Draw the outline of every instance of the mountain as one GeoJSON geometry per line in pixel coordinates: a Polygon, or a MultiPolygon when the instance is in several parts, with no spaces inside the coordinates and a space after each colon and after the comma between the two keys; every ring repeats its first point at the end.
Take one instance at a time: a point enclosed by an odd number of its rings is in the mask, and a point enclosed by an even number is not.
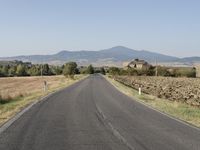
{"type": "Polygon", "coordinates": [[[200,57],[195,57],[197,56],[193,57],[187,57],[180,59],[179,58],[179,62],[185,62],[194,64],[195,63],[199,63],[200,61],[200,57]]]}
{"type": "Polygon", "coordinates": [[[35,63],[41,63],[58,64],[62,64],[68,61],[75,61],[79,64],[81,65],[85,65],[92,64],[97,66],[102,65],[121,65],[125,61],[129,61],[137,58],[147,60],[145,61],[151,62],[151,63],[156,61],[157,59],[157,62],[165,62],[186,61],[190,58],[183,59],[179,59],[181,58],[161,54],[144,50],[138,51],[140,50],[135,50],[125,47],[121,46],[118,46],[98,51],[88,51],[84,50],[80,51],[62,51],[56,54],[50,55],[38,55],[20,56],[12,57],[0,58],[0,60],[17,60],[35,63]]]}

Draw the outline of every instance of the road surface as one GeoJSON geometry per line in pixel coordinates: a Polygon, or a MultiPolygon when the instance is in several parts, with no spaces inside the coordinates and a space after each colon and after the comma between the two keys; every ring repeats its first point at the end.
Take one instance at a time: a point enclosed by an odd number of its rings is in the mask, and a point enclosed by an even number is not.
{"type": "Polygon", "coordinates": [[[46,100],[37,104],[33,107],[14,123],[5,131],[0,136],[0,150],[200,150],[200,131],[172,119],[149,108],[137,102],[126,96],[117,90],[100,75],[91,75],[91,76],[53,95],[46,100]]]}

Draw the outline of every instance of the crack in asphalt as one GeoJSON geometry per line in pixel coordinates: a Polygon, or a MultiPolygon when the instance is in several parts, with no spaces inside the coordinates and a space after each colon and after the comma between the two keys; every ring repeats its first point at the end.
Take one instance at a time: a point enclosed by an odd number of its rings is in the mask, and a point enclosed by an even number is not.
{"type": "Polygon", "coordinates": [[[103,112],[97,104],[95,103],[97,111],[97,116],[99,120],[100,118],[100,120],[104,125],[108,127],[108,128],[115,137],[121,141],[124,145],[128,147],[129,150],[135,150],[135,148],[129,144],[125,138],[119,133],[107,118],[103,112]]]}

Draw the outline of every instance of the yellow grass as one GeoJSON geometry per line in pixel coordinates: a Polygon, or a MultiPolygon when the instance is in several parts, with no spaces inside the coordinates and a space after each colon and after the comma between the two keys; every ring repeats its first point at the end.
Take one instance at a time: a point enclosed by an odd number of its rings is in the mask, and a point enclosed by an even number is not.
{"type": "Polygon", "coordinates": [[[3,99],[9,99],[8,103],[2,104],[0,104],[0,125],[5,122],[23,108],[32,102],[39,99],[44,96],[48,95],[49,93],[53,92],[70,85],[76,82],[85,77],[86,76],[80,75],[76,76],[75,75],[75,79],[70,79],[63,76],[55,76],[35,77],[18,77],[4,78],[0,78],[0,97],[3,99]],[[48,87],[48,89],[45,93],[44,88],[44,81],[47,81],[48,87]]]}

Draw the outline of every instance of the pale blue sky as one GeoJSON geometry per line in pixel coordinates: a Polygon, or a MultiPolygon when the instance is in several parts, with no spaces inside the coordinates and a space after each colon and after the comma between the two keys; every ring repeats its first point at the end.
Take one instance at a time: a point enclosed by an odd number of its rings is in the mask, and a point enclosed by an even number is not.
{"type": "Polygon", "coordinates": [[[98,50],[115,46],[122,45],[134,49],[141,50],[143,49],[166,54],[183,57],[184,56],[200,56],[200,0],[0,0],[0,56],[26,55],[31,54],[52,54],[62,50],[98,50]]]}

